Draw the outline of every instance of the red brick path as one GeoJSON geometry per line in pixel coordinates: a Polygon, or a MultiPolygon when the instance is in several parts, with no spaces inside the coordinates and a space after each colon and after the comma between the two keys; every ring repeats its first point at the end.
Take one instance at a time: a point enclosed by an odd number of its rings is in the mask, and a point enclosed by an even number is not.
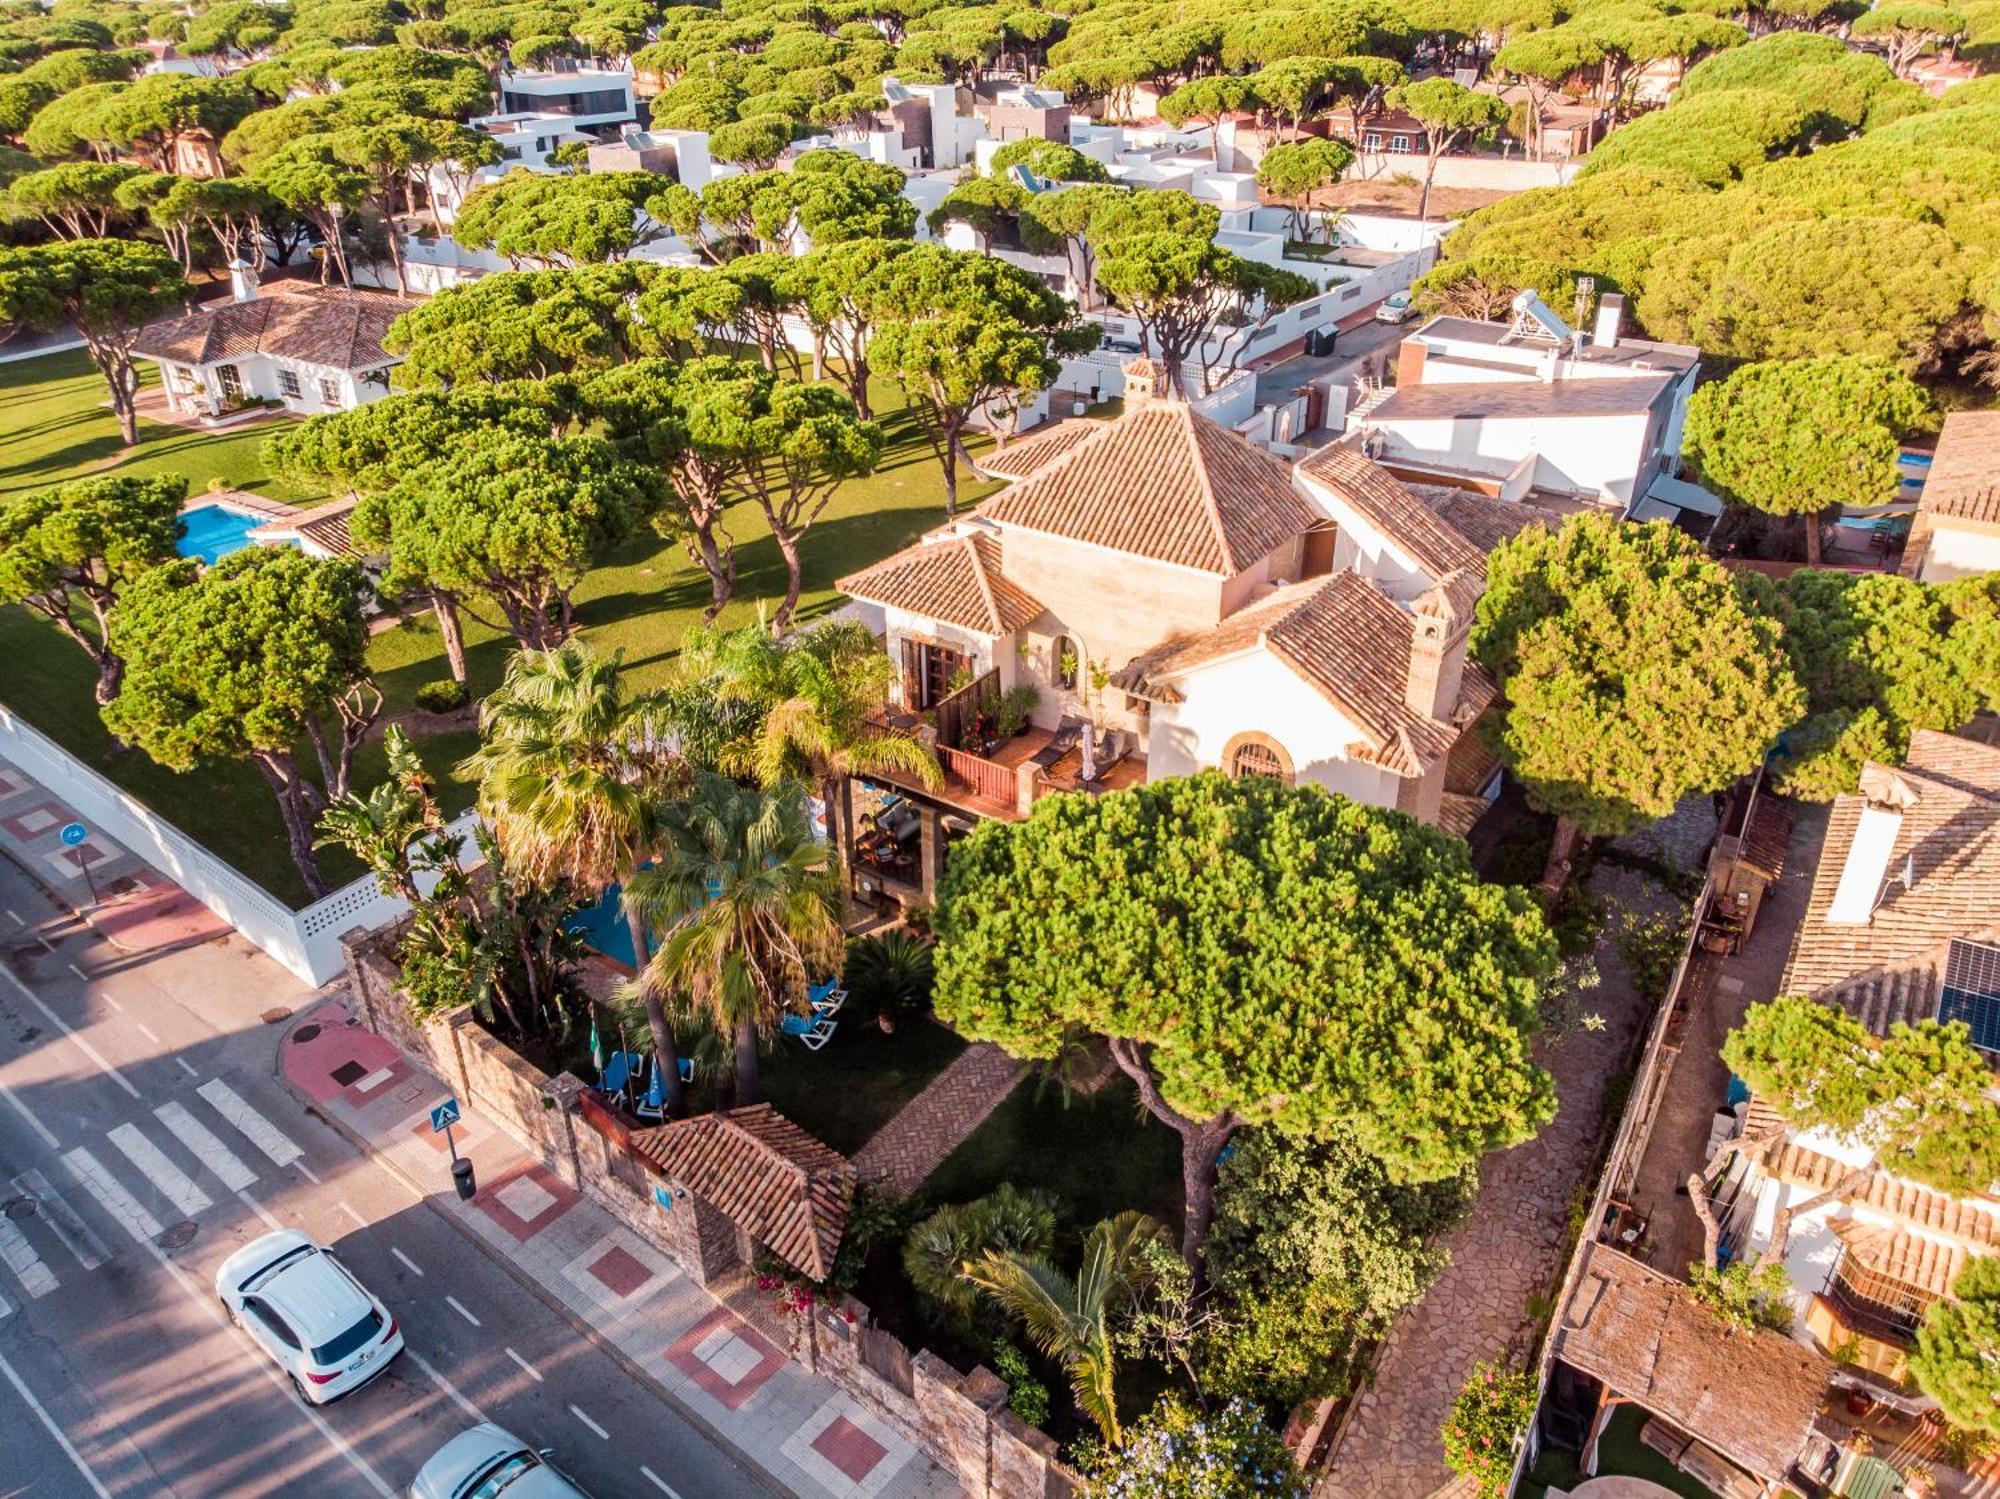
{"type": "Polygon", "coordinates": [[[973,1043],[866,1142],[852,1160],[862,1180],[902,1197],[914,1191],[934,1169],[989,1116],[1019,1082],[1023,1064],[991,1043],[973,1043]]]}

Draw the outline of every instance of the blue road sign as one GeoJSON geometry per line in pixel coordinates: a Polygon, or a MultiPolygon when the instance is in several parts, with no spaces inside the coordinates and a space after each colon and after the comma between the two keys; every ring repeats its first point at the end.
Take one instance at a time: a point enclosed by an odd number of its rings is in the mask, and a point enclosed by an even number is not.
{"type": "Polygon", "coordinates": [[[433,1133],[442,1132],[460,1119],[460,1108],[456,1098],[452,1097],[433,1107],[429,1115],[433,1133]]]}
{"type": "Polygon", "coordinates": [[[72,822],[62,827],[58,836],[63,845],[74,848],[84,843],[88,836],[88,828],[80,822],[72,822]]]}

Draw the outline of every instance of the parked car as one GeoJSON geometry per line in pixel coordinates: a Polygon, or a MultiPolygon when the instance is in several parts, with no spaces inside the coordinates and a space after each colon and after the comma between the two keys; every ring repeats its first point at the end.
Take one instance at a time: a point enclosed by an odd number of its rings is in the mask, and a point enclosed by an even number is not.
{"type": "Polygon", "coordinates": [[[533,1449],[496,1424],[479,1424],[449,1441],[426,1462],[409,1489],[409,1499],[589,1499],[588,1494],[552,1464],[550,1449],[533,1449]]]}
{"type": "Polygon", "coordinates": [[[1402,324],[1418,316],[1419,312],[1409,292],[1398,292],[1391,295],[1376,307],[1373,316],[1376,321],[1391,324],[1402,324]]]}
{"type": "Polygon", "coordinates": [[[329,1251],[298,1230],[281,1230],[267,1234],[230,1256],[218,1271],[215,1290],[232,1318],[284,1370],[302,1401],[322,1406],[358,1388],[384,1372],[405,1346],[394,1318],[329,1251]]]}

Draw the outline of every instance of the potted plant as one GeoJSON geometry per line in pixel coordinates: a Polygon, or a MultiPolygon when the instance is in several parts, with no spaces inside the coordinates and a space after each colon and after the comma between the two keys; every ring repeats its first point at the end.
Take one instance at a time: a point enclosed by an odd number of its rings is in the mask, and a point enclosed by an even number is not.
{"type": "Polygon", "coordinates": [[[1033,686],[1024,684],[1010,689],[997,701],[993,717],[993,732],[997,740],[1011,739],[1025,730],[1039,701],[1039,692],[1033,686]]]}

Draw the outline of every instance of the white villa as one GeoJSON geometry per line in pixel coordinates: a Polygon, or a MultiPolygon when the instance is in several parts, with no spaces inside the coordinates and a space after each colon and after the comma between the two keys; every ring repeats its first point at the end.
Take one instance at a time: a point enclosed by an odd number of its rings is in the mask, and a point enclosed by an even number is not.
{"type": "Polygon", "coordinates": [[[158,364],[168,410],[202,420],[217,420],[259,401],[273,401],[302,416],[349,409],[377,400],[389,392],[389,371],[401,360],[383,349],[383,340],[396,317],[418,304],[414,301],[374,291],[358,291],[288,280],[260,290],[255,272],[240,262],[231,266],[233,297],[187,314],[146,325],[134,343],[133,354],[158,364]]]}
{"type": "Polygon", "coordinates": [[[1407,480],[1464,484],[1511,500],[1534,490],[1601,506],[1636,520],[1660,519],[1702,527],[1722,512],[1719,499],[1677,476],[1686,411],[1699,370],[1699,349],[1635,338],[1623,332],[1623,297],[1603,296],[1592,331],[1572,330],[1530,293],[1520,295],[1510,323],[1435,316],[1401,342],[1393,386],[1364,388],[1347,416],[1347,428],[1381,464],[1407,480]]]}
{"type": "Polygon", "coordinates": [[[979,817],[1018,817],[1050,790],[1108,790],[1205,768],[1313,783],[1462,832],[1497,788],[1498,765],[1472,726],[1494,697],[1494,682],[1465,655],[1488,547],[1547,512],[1459,490],[1413,491],[1346,444],[1322,449],[1294,468],[1161,389],[1159,367],[1140,358],[1125,367],[1126,411],[1117,421],[1067,420],[1008,447],[987,469],[1020,480],[957,521],[841,583],[901,666],[890,723],[934,740],[948,783],[935,795],[893,778],[847,784],[848,828],[898,802],[898,846],[854,862],[860,895],[919,899],[932,889],[947,840],[979,817]],[[996,741],[991,721],[1004,693],[1031,686],[1038,697],[1025,733],[996,741]]]}

